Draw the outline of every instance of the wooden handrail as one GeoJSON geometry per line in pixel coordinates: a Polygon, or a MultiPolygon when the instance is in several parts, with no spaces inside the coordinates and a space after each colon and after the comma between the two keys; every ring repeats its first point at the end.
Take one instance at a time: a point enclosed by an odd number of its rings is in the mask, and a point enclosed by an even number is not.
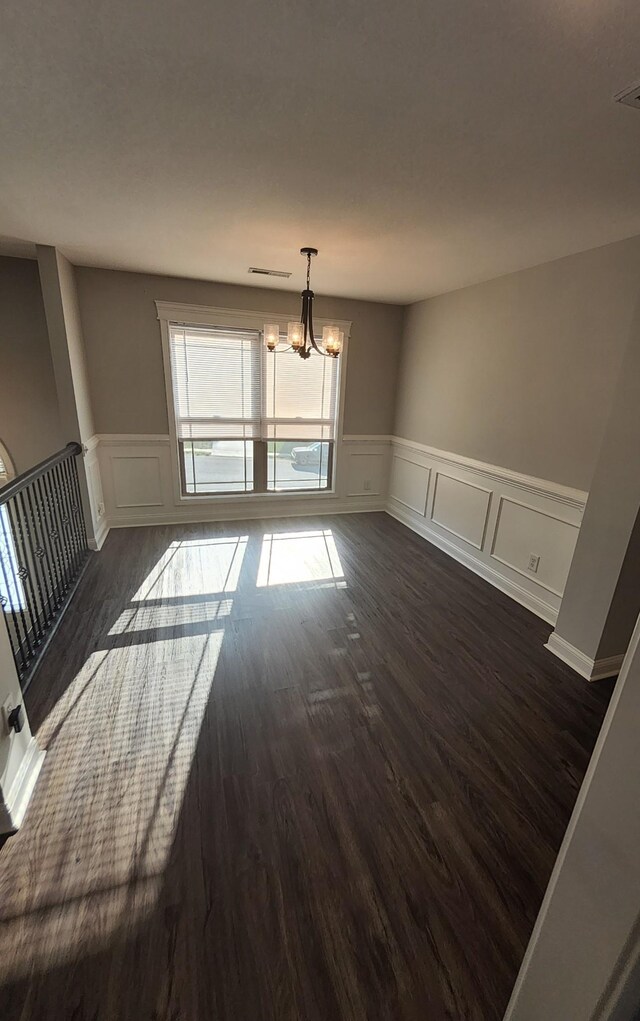
{"type": "Polygon", "coordinates": [[[44,475],[48,470],[70,457],[82,453],[82,446],[77,442],[70,442],[62,449],[16,477],[0,489],[0,506],[7,502],[31,483],[44,475]]]}

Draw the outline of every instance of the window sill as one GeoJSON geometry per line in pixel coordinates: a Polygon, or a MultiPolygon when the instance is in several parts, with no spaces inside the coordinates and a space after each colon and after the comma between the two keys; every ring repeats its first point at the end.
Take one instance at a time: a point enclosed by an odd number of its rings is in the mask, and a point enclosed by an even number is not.
{"type": "Polygon", "coordinates": [[[246,493],[242,492],[219,494],[187,495],[181,494],[177,501],[179,505],[236,503],[240,501],[245,502],[263,502],[268,503],[274,500],[283,500],[288,501],[296,499],[337,499],[338,495],[335,489],[315,491],[306,490],[259,493],[254,492],[246,493]]]}

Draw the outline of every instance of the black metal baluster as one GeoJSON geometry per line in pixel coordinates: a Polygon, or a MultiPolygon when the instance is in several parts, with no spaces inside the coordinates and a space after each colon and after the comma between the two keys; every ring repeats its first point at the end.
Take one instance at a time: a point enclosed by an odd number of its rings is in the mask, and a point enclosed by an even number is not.
{"type": "MultiPolygon", "coordinates": [[[[17,635],[24,666],[33,655],[34,650],[32,646],[22,603],[21,594],[23,590],[19,574],[16,570],[10,550],[15,550],[15,543],[13,533],[11,517],[11,508],[10,503],[5,504],[6,513],[0,516],[5,544],[8,555],[8,559],[13,579],[13,591],[18,601],[18,614],[22,627],[22,638],[18,628],[17,635]]],[[[9,588],[8,595],[13,604],[13,599],[9,588]]]]}
{"type": "Polygon", "coordinates": [[[38,536],[38,545],[34,551],[34,555],[38,561],[42,582],[43,589],[48,606],[46,621],[47,625],[51,622],[55,614],[55,607],[53,599],[54,593],[54,586],[51,571],[51,567],[47,551],[43,521],[36,487],[39,479],[32,484],[26,487],[25,492],[35,530],[38,536]]]}
{"type": "Polygon", "coordinates": [[[34,644],[39,646],[44,636],[36,587],[34,583],[35,571],[34,556],[33,552],[35,548],[29,527],[29,523],[25,508],[23,495],[21,491],[12,502],[22,556],[25,587],[27,594],[29,615],[31,619],[31,627],[35,640],[34,644]]]}
{"type": "Polygon", "coordinates": [[[83,558],[86,554],[87,550],[87,542],[84,519],[78,485],[77,461],[75,457],[71,457],[65,463],[68,474],[72,514],[75,532],[77,539],[83,558]]]}
{"type": "Polygon", "coordinates": [[[68,568],[67,585],[75,574],[78,562],[78,551],[73,540],[71,530],[71,512],[66,485],[63,475],[62,464],[54,466],[53,470],[59,501],[62,531],[61,536],[68,562],[68,568]]]}
{"type": "Polygon", "coordinates": [[[82,499],[80,489],[76,457],[72,457],[72,475],[77,507],[77,519],[79,523],[81,540],[84,549],[87,550],[88,546],[85,521],[83,511],[82,499]]]}
{"type": "Polygon", "coordinates": [[[26,525],[26,531],[29,541],[29,556],[32,573],[32,580],[35,591],[40,629],[43,634],[49,617],[46,593],[46,581],[43,566],[39,555],[40,545],[40,538],[35,514],[30,496],[30,486],[28,486],[20,493],[15,498],[20,501],[23,518],[26,525]]]}
{"type": "Polygon", "coordinates": [[[63,528],[58,495],[55,491],[55,480],[51,468],[44,477],[44,484],[49,491],[52,511],[54,519],[54,527],[50,535],[54,542],[54,551],[60,567],[62,584],[60,596],[64,598],[68,582],[70,567],[66,549],[63,542],[63,528]]]}
{"type": "Polygon", "coordinates": [[[51,531],[53,527],[53,511],[51,507],[47,488],[44,483],[42,478],[38,478],[36,482],[40,499],[40,504],[45,515],[43,536],[45,540],[50,571],[56,582],[52,591],[56,611],[62,599],[62,581],[58,559],[56,555],[54,541],[51,536],[51,531]]]}
{"type": "Polygon", "coordinates": [[[76,485],[77,481],[77,465],[75,457],[71,457],[65,463],[68,479],[72,518],[76,537],[81,555],[81,559],[84,560],[88,551],[86,533],[84,530],[84,517],[82,513],[82,505],[80,499],[79,489],[76,485]]]}
{"type": "Polygon", "coordinates": [[[26,667],[28,661],[25,655],[19,620],[12,595],[12,591],[17,592],[19,587],[10,560],[8,540],[5,523],[8,512],[0,508],[0,523],[6,551],[6,559],[0,549],[0,565],[6,594],[2,598],[2,612],[7,613],[6,607],[8,606],[13,625],[13,631],[8,626],[8,630],[13,652],[17,663],[18,653],[22,661],[22,667],[26,667]],[[13,585],[11,585],[8,572],[10,567],[13,580],[13,585]]]}

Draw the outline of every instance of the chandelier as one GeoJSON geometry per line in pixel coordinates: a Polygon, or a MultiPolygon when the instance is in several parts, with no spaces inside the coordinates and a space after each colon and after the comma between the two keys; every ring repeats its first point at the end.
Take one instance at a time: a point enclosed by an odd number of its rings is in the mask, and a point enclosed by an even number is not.
{"type": "MultiPolygon", "coordinates": [[[[306,288],[301,292],[302,302],[300,321],[289,322],[287,326],[287,340],[288,346],[279,350],[294,350],[304,359],[309,358],[313,350],[322,355],[337,358],[342,350],[343,334],[336,326],[323,326],[321,345],[316,342],[313,327],[313,305],[314,293],[310,288],[310,276],[311,258],[318,255],[318,250],[312,247],[304,247],[299,251],[307,260],[306,288]]],[[[280,344],[280,326],[276,322],[264,325],[264,336],[267,349],[272,353],[280,344]]]]}

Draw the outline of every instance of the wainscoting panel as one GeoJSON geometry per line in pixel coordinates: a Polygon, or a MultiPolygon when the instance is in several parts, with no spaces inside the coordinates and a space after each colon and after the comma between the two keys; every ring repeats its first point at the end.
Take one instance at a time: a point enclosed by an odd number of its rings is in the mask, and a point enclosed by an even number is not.
{"type": "Polygon", "coordinates": [[[94,525],[97,519],[102,539],[110,527],[387,510],[393,516],[549,622],[555,623],[585,504],[586,493],[396,437],[376,436],[344,436],[336,451],[336,488],[334,493],[238,495],[213,498],[180,499],[176,489],[170,439],[165,435],[100,435],[89,441],[87,454],[94,525]],[[530,554],[540,558],[536,573],[528,569],[530,554]]]}
{"type": "Polygon", "coordinates": [[[389,491],[390,498],[395,502],[423,517],[426,515],[431,469],[421,462],[394,450],[392,457],[389,491]]]}
{"type": "Polygon", "coordinates": [[[493,491],[439,471],[435,475],[433,503],[431,514],[431,520],[445,530],[460,539],[481,550],[483,546],[492,493],[493,491]]]}
{"type": "Polygon", "coordinates": [[[491,555],[493,559],[535,582],[556,596],[561,597],[564,589],[580,526],[551,512],[542,511],[527,504],[502,496],[500,502],[491,555]],[[531,556],[540,558],[536,570],[532,572],[528,562],[531,556]]]}
{"type": "Polygon", "coordinates": [[[389,513],[549,622],[555,623],[583,514],[586,493],[392,436],[392,466],[387,509],[389,513]],[[528,569],[531,555],[540,558],[535,572],[528,569]]]}
{"type": "Polygon", "coordinates": [[[114,503],[116,508],[153,507],[163,506],[159,455],[127,456],[113,456],[111,462],[113,481],[114,503]]]}
{"type": "Polygon", "coordinates": [[[388,459],[388,449],[360,450],[347,448],[346,455],[348,459],[347,472],[348,487],[346,496],[351,497],[382,496],[386,489],[386,467],[388,459]]]}
{"type": "Polygon", "coordinates": [[[92,446],[97,448],[105,512],[106,528],[184,522],[199,522],[373,510],[385,510],[390,448],[387,437],[344,437],[336,453],[336,491],[332,493],[295,493],[246,495],[242,494],[219,497],[180,498],[175,480],[170,437],[163,435],[123,435],[105,434],[92,438],[92,446]]]}

